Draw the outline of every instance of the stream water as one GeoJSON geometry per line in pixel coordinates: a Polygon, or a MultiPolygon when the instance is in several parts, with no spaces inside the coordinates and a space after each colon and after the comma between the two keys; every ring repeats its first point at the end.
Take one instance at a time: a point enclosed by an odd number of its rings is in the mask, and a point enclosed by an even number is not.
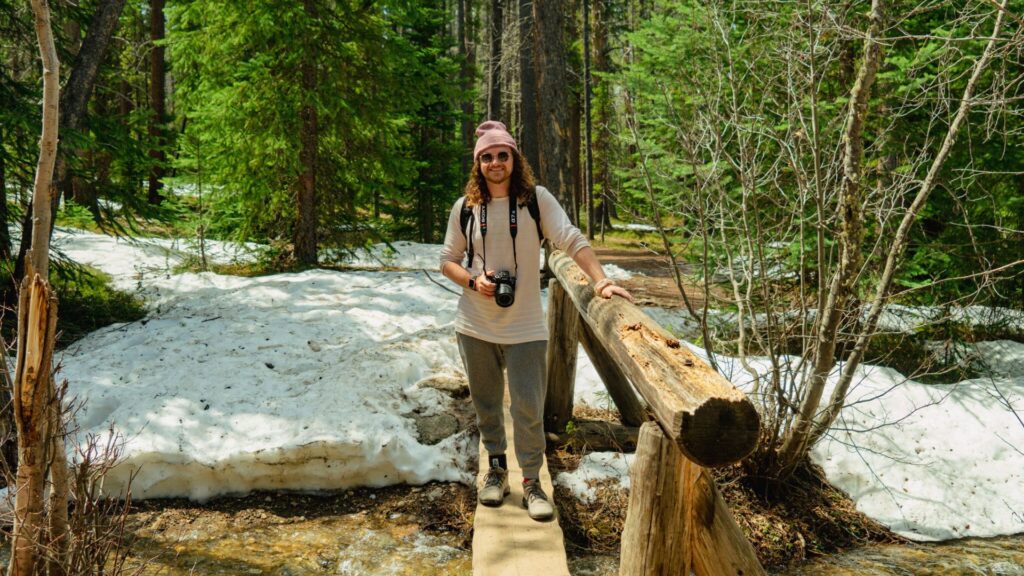
{"type": "MultiPolygon", "coordinates": [[[[472,574],[472,555],[461,544],[457,535],[437,531],[425,532],[421,522],[409,514],[395,513],[383,517],[362,511],[338,514],[282,515],[256,508],[240,514],[170,514],[152,513],[133,531],[136,538],[128,565],[143,576],[230,575],[262,574],[279,576],[332,575],[459,576],[472,574]],[[266,520],[252,522],[253,515],[266,520]]],[[[789,568],[770,570],[772,576],[950,576],[973,575],[996,576],[1024,576],[1024,535],[989,539],[971,539],[944,543],[872,546],[812,560],[789,568]]],[[[607,555],[570,556],[569,565],[573,576],[614,576],[618,574],[618,557],[607,555]]],[[[9,556],[9,542],[0,542],[0,565],[5,565],[9,556]]]]}
{"type": "MultiPolygon", "coordinates": [[[[808,561],[792,567],[769,570],[769,574],[773,576],[1024,576],[1024,535],[988,539],[971,539],[942,543],[871,546],[808,561]]],[[[574,576],[612,576],[618,574],[617,557],[602,556],[577,560],[572,572],[574,576]]]]}
{"type": "Polygon", "coordinates": [[[902,576],[916,575],[943,576],[978,575],[991,576],[1024,576],[1024,534],[1015,536],[989,539],[968,539],[943,543],[872,546],[818,559],[775,573],[781,576],[840,576],[885,575],[902,576]]]}

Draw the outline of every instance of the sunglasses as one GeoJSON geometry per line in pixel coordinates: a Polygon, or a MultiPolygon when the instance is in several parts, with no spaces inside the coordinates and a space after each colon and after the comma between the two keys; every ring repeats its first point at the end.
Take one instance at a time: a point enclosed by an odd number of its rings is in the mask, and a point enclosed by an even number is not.
{"type": "MultiPolygon", "coordinates": [[[[495,156],[490,153],[481,154],[480,159],[483,164],[489,164],[495,160],[495,156]]],[[[498,153],[496,157],[498,161],[503,163],[508,161],[511,155],[507,152],[503,151],[498,153]]]]}

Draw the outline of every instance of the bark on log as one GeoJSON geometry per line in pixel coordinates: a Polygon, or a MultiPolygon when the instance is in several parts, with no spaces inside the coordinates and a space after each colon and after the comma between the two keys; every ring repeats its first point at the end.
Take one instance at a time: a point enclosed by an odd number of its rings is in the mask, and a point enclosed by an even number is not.
{"type": "MultiPolygon", "coordinates": [[[[50,383],[50,399],[48,403],[49,453],[48,467],[51,485],[48,504],[48,546],[49,552],[47,573],[51,576],[59,576],[67,573],[67,563],[71,537],[68,522],[68,504],[69,500],[68,467],[65,444],[65,427],[63,423],[63,402],[64,394],[50,383]]],[[[55,297],[52,302],[52,314],[56,317],[58,304],[55,297]]]]}
{"type": "Polygon", "coordinates": [[[689,531],[689,545],[694,572],[701,576],[754,576],[766,574],[758,559],[752,546],[737,524],[717,488],[713,477],[697,464],[687,461],[684,469],[687,500],[687,510],[690,518],[689,531]]]}
{"type": "Polygon", "coordinates": [[[44,279],[48,279],[48,252],[50,229],[52,217],[50,189],[56,160],[60,114],[59,62],[52,32],[49,7],[46,1],[33,1],[32,5],[43,70],[43,102],[40,150],[33,190],[31,243],[26,257],[28,278],[37,273],[44,279]]]}
{"type": "Polygon", "coordinates": [[[50,415],[49,404],[53,399],[51,380],[52,359],[57,317],[57,302],[47,282],[36,275],[23,281],[19,297],[18,349],[15,374],[14,411],[18,435],[19,463],[16,481],[15,519],[12,538],[12,557],[8,573],[13,576],[36,574],[41,552],[40,539],[44,533],[43,502],[50,415]]]}
{"type": "Polygon", "coordinates": [[[583,318],[650,407],[661,426],[690,460],[707,467],[728,465],[742,459],[756,447],[759,433],[759,417],[751,402],[738,390],[631,303],[621,298],[603,299],[595,296],[588,278],[567,255],[558,250],[551,255],[549,265],[581,312],[583,318]]]}
{"type": "Polygon", "coordinates": [[[627,426],[638,427],[647,421],[647,411],[628,380],[589,325],[585,322],[579,322],[579,339],[607,390],[613,402],[619,411],[621,422],[627,426]]]}
{"type": "Polygon", "coordinates": [[[491,0],[489,32],[490,36],[490,49],[488,67],[488,100],[487,105],[488,113],[487,120],[498,120],[501,116],[502,92],[501,77],[502,65],[501,67],[503,32],[503,11],[502,0],[491,0]]]}
{"type": "Polygon", "coordinates": [[[636,455],[630,474],[631,484],[628,511],[621,542],[620,576],[666,576],[689,575],[691,563],[687,521],[684,474],[684,459],[672,441],[666,437],[656,423],[647,422],[641,428],[636,455]]]}
{"type": "Polygon", "coordinates": [[[559,433],[564,431],[568,421],[572,418],[573,408],[578,344],[577,337],[580,321],[578,312],[574,304],[556,279],[551,279],[549,283],[548,323],[550,334],[546,360],[547,366],[547,391],[544,410],[544,424],[546,432],[559,433]]]}

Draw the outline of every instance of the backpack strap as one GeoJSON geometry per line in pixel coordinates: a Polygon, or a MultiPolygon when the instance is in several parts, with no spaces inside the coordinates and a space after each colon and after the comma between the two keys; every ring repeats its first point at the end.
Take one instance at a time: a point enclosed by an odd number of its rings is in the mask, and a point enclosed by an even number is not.
{"type": "MultiPolygon", "coordinates": [[[[470,227],[474,219],[474,215],[472,207],[467,205],[467,198],[463,196],[460,206],[460,228],[467,241],[467,269],[472,265],[474,257],[474,252],[470,227]]],[[[535,223],[539,241],[542,245],[545,239],[542,229],[539,203],[535,187],[534,192],[530,197],[526,204],[529,213],[535,223]]]]}
{"type": "Polygon", "coordinates": [[[545,238],[542,230],[539,206],[539,202],[537,196],[536,188],[535,186],[533,193],[527,203],[528,212],[533,219],[535,223],[538,235],[539,242],[543,244],[545,238]]]}
{"type": "Polygon", "coordinates": [[[460,228],[467,241],[467,261],[466,268],[469,269],[472,265],[474,257],[474,252],[471,234],[468,229],[473,219],[473,212],[472,207],[467,205],[467,198],[463,196],[460,206],[460,228]]]}

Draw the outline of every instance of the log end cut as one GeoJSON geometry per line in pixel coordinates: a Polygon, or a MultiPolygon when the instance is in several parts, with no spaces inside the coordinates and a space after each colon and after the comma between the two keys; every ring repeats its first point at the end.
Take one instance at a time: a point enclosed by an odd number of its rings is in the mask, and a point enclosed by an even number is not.
{"type": "Polygon", "coordinates": [[[712,398],[705,402],[693,412],[682,414],[681,428],[678,437],[680,447],[689,459],[705,467],[717,467],[729,465],[739,461],[748,455],[756,448],[760,431],[760,418],[751,402],[746,397],[737,399],[712,398]]]}

